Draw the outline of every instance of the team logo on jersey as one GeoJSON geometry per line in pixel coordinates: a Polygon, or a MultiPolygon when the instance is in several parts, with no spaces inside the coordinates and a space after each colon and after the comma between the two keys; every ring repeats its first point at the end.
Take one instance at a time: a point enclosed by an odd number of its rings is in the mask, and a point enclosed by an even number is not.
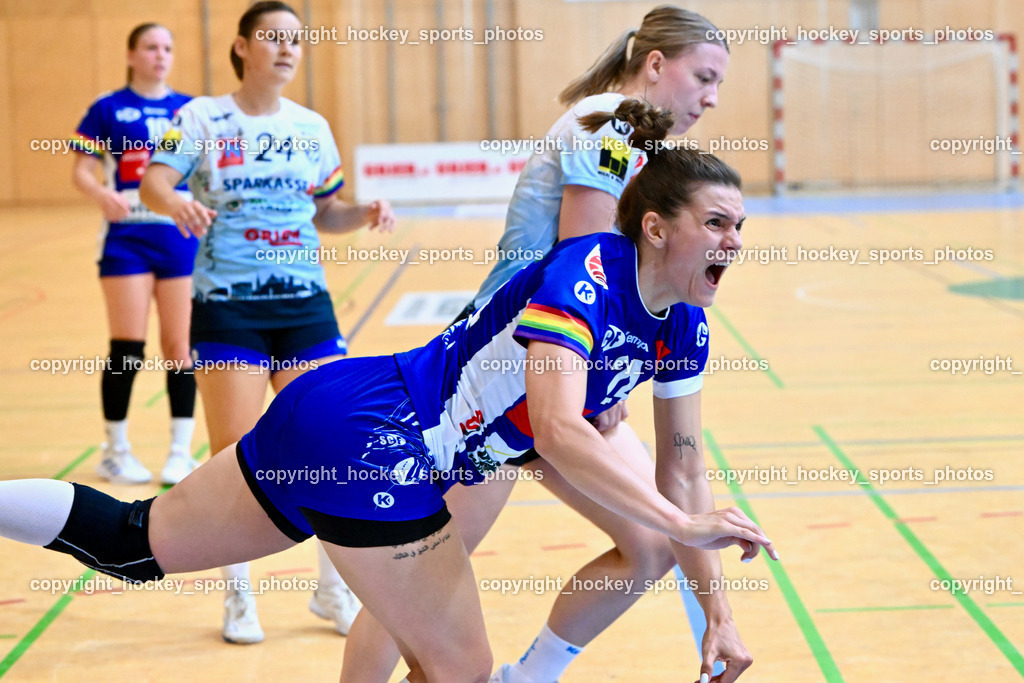
{"type": "Polygon", "coordinates": [[[708,336],[709,332],[708,326],[703,321],[698,325],[697,332],[697,337],[696,341],[698,347],[703,347],[707,341],[708,336]]]}
{"type": "Polygon", "coordinates": [[[646,154],[638,154],[637,159],[634,170],[634,175],[639,172],[644,165],[646,161],[646,154]]]}
{"type": "Polygon", "coordinates": [[[468,436],[468,435],[481,429],[483,425],[483,415],[480,410],[476,410],[471,418],[459,424],[463,434],[468,436]]]}
{"type": "Polygon", "coordinates": [[[614,131],[624,136],[628,136],[632,132],[633,128],[627,121],[615,118],[611,122],[611,126],[614,131]]]}
{"type": "Polygon", "coordinates": [[[166,131],[157,146],[157,151],[162,151],[172,153],[177,153],[182,145],[182,135],[179,129],[172,127],[166,131]]]}
{"type": "Polygon", "coordinates": [[[386,492],[382,491],[373,495],[373,501],[376,506],[382,508],[389,508],[393,506],[395,502],[394,496],[386,492]]]}
{"type": "Polygon", "coordinates": [[[139,109],[132,107],[124,107],[115,111],[115,119],[120,122],[125,123],[130,123],[135,121],[142,117],[142,113],[139,109]]]}
{"type": "Polygon", "coordinates": [[[217,163],[217,168],[224,168],[230,166],[244,165],[244,156],[240,139],[236,137],[234,138],[219,138],[217,147],[221,149],[221,155],[217,163]]]}
{"type": "Polygon", "coordinates": [[[626,341],[626,336],[623,331],[613,325],[609,325],[609,329],[605,333],[602,342],[602,351],[606,352],[623,345],[626,341]]]}
{"type": "Polygon", "coordinates": [[[415,484],[416,480],[409,476],[416,463],[415,458],[411,456],[404,459],[394,466],[391,472],[391,480],[396,484],[400,486],[415,484]]]}
{"type": "Polygon", "coordinates": [[[596,298],[596,291],[593,286],[589,282],[581,280],[577,282],[574,288],[574,294],[578,300],[587,305],[592,304],[596,298]]]}
{"type": "Polygon", "coordinates": [[[592,280],[604,288],[608,290],[606,277],[602,265],[600,250],[600,244],[597,244],[587,256],[585,260],[586,269],[592,280]]]}
{"type": "Polygon", "coordinates": [[[602,138],[601,151],[599,158],[598,170],[606,172],[624,181],[628,173],[631,153],[631,146],[623,140],[605,136],[602,138]]]}

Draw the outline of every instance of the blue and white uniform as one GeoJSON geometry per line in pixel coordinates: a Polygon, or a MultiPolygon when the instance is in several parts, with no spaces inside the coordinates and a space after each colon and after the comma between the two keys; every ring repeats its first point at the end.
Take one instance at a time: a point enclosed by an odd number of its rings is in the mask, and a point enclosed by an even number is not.
{"type": "Polygon", "coordinates": [[[442,494],[454,483],[473,484],[534,445],[524,390],[526,372],[562,369],[526,367],[526,345],[533,339],[569,348],[588,373],[584,415],[596,415],[624,398],[639,382],[654,379],[654,396],[667,399],[699,392],[708,353],[708,329],[703,309],[679,303],[658,315],[647,310],[640,296],[637,278],[637,249],[627,237],[607,232],[563,241],[544,260],[518,272],[485,306],[421,348],[394,356],[341,361],[305,374],[281,392],[256,427],[239,442],[239,460],[255,494],[283,531],[297,540],[315,532],[322,539],[348,546],[401,544],[422,538],[448,521],[442,494]],[[283,481],[273,472],[302,469],[319,474],[283,481]]]}
{"type": "MultiPolygon", "coordinates": [[[[127,88],[100,96],[89,108],[71,141],[71,150],[97,157],[102,163],[107,184],[128,199],[130,214],[120,221],[112,223],[104,222],[99,259],[100,276],[115,276],[153,272],[157,278],[171,278],[191,275],[198,242],[194,237],[184,238],[169,218],[149,211],[139,199],[138,187],[145,169],[177,111],[190,100],[189,96],[171,91],[164,98],[148,99],[127,88]]],[[[187,196],[187,189],[182,184],[177,190],[187,196]]]]}
{"type": "Polygon", "coordinates": [[[584,98],[563,114],[547,133],[546,140],[556,141],[531,156],[522,170],[509,205],[504,232],[498,244],[501,257],[481,286],[471,305],[473,309],[479,308],[514,274],[529,264],[534,254],[546,254],[558,240],[558,224],[564,186],[579,185],[604,191],[618,200],[627,185],[647,160],[644,152],[631,147],[627,140],[633,129],[627,122],[612,120],[593,133],[581,128],[577,118],[596,112],[613,112],[626,97],[617,93],[604,93],[584,98]]]}
{"type": "Polygon", "coordinates": [[[330,196],[343,185],[340,157],[327,121],[318,114],[282,97],[279,111],[269,116],[249,116],[239,109],[231,95],[197,98],[181,109],[152,160],[182,172],[195,198],[218,214],[200,242],[194,275],[192,338],[198,362],[230,359],[256,361],[308,360],[345,352],[345,342],[339,334],[319,257],[320,241],[312,221],[316,208],[313,199],[330,196]]]}

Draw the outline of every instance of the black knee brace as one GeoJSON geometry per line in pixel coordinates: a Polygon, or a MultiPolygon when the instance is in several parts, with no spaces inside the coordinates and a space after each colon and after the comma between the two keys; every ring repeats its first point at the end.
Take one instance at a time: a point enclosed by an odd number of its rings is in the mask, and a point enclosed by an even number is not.
{"type": "Polygon", "coordinates": [[[94,489],[74,483],[74,498],[69,518],[55,540],[44,548],[68,554],[92,569],[135,583],[163,579],[164,573],[154,559],[148,539],[149,510],[155,498],[129,503],[119,501],[94,489]]]}

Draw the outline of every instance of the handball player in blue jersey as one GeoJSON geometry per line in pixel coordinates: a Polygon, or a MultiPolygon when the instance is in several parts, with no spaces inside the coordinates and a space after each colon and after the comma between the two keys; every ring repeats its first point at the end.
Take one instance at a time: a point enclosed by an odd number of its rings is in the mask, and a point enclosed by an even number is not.
{"type": "MultiPolygon", "coordinates": [[[[569,109],[548,129],[544,147],[529,158],[515,187],[498,247],[498,260],[462,316],[482,306],[512,275],[550,251],[559,240],[612,229],[618,197],[647,160],[646,152],[659,146],[668,132],[677,135],[687,132],[708,109],[717,106],[719,89],[728,68],[729,52],[720,32],[705,16],[665,4],[649,11],[638,29],[627,31],[608,47],[588,71],[567,86],[558,97],[569,109]]],[[[494,520],[487,512],[497,510],[508,499],[521,467],[526,476],[536,481],[608,535],[613,545],[578,570],[572,580],[593,585],[649,585],[669,572],[677,560],[665,536],[598,506],[563,478],[557,470],[533,449],[507,462],[505,475],[489,481],[485,493],[455,488],[446,497],[468,547],[472,552],[494,520]]],[[[636,602],[644,591],[578,590],[558,593],[547,621],[520,659],[502,666],[495,683],[546,683],[558,679],[590,642],[636,602]]],[[[395,645],[388,646],[386,632],[365,612],[353,624],[345,654],[345,668],[374,683],[387,683],[399,656],[395,645]]],[[[737,631],[725,592],[694,591],[707,623],[700,651],[708,662],[722,656],[732,661],[730,677],[751,658],[737,631]]],[[[654,467],[646,448],[623,418],[627,416],[626,402],[620,401],[592,418],[594,425],[637,474],[654,481],[654,467]]],[[[699,436],[690,456],[701,458],[699,436]]],[[[701,568],[681,565],[687,577],[701,568]]],[[[688,640],[688,630],[679,631],[688,640]]]]}
{"type": "MultiPolygon", "coordinates": [[[[339,331],[320,258],[319,231],[341,233],[367,226],[391,232],[395,219],[386,201],[351,206],[337,198],[343,179],[340,156],[329,125],[322,116],[281,96],[283,88],[293,79],[302,59],[302,45],[296,38],[302,25],[290,6],[280,2],[258,2],[244,12],[230,53],[232,65],[241,83],[237,91],[217,97],[198,97],[180,110],[152,160],[141,186],[143,200],[153,211],[171,217],[183,233],[200,236],[193,281],[191,346],[213,454],[234,442],[254,426],[263,409],[268,383],[278,392],[309,368],[343,357],[347,347],[339,331]],[[184,179],[195,197],[188,201],[172,189],[184,179]]],[[[223,638],[232,643],[257,643],[265,638],[257,617],[247,564],[224,569],[229,588],[225,604],[223,638]]],[[[345,635],[359,607],[321,548],[321,575],[309,608],[320,617],[333,620],[338,631],[345,635]]]]}
{"type": "MultiPolygon", "coordinates": [[[[732,256],[742,247],[743,205],[738,174],[716,157],[677,148],[654,153],[620,199],[617,217],[622,234],[600,234],[563,241],[544,259],[519,272],[479,310],[421,348],[391,356],[342,360],[310,371],[281,391],[255,428],[163,496],[127,504],[78,484],[49,480],[0,482],[0,535],[65,552],[102,571],[140,581],[252,559],[281,551],[316,534],[354,592],[396,640],[409,666],[411,682],[487,681],[493,666],[475,581],[463,539],[445,504],[445,491],[464,484],[472,491],[506,461],[534,446],[573,486],[598,505],[668,537],[680,563],[697,551],[704,560],[689,578],[705,583],[722,572],[717,550],[737,544],[748,561],[763,547],[776,559],[776,551],[762,531],[736,507],[715,511],[702,460],[686,455],[678,444],[695,449],[701,435],[700,391],[709,342],[704,308],[711,305],[732,256]],[[654,382],[657,484],[637,474],[588,422],[647,379],[654,382]],[[700,501],[687,497],[696,488],[700,501]]],[[[739,675],[731,660],[722,680],[739,675]]]]}
{"type": "MultiPolygon", "coordinates": [[[[128,36],[128,82],[125,88],[103,95],[92,104],[76,130],[71,148],[76,151],[72,176],[73,184],[100,207],[104,220],[99,257],[99,274],[108,316],[110,347],[108,363],[102,374],[101,391],[106,437],[97,471],[101,477],[115,483],[136,484],[150,482],[152,475],[133,454],[128,439],[127,415],[133,381],[143,360],[150,301],[155,300],[160,326],[160,346],[171,412],[171,447],[160,478],[163,484],[176,484],[194,468],[190,448],[194,427],[193,414],[196,390],[188,344],[190,281],[197,244],[196,237],[181,235],[170,218],[150,212],[139,199],[138,187],[151,156],[178,111],[191,97],[175,92],[165,83],[173,63],[173,39],[167,28],[152,22],[135,27],[128,36]]],[[[182,184],[175,190],[187,198],[187,190],[182,184]]]]}

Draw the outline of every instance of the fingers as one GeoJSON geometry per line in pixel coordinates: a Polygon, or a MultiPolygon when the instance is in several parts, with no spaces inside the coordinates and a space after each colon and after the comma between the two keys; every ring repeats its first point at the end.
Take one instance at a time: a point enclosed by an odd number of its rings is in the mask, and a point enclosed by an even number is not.
{"type": "Polygon", "coordinates": [[[193,200],[184,204],[172,217],[185,237],[189,235],[184,231],[189,231],[198,237],[204,236],[218,213],[206,207],[197,201],[193,200]]]}
{"type": "MultiPolygon", "coordinates": [[[[738,508],[732,507],[719,511],[727,520],[741,531],[737,536],[760,545],[764,547],[772,559],[778,561],[779,557],[771,541],[764,533],[762,529],[751,520],[738,508]]],[[[741,545],[744,549],[743,557],[747,558],[748,554],[746,547],[741,545]]],[[[754,557],[757,553],[756,549],[745,562],[754,557]]]]}
{"type": "Polygon", "coordinates": [[[381,232],[389,233],[393,232],[396,220],[393,212],[388,202],[381,200],[377,200],[370,203],[367,208],[367,220],[370,224],[371,229],[376,228],[381,232]]]}

